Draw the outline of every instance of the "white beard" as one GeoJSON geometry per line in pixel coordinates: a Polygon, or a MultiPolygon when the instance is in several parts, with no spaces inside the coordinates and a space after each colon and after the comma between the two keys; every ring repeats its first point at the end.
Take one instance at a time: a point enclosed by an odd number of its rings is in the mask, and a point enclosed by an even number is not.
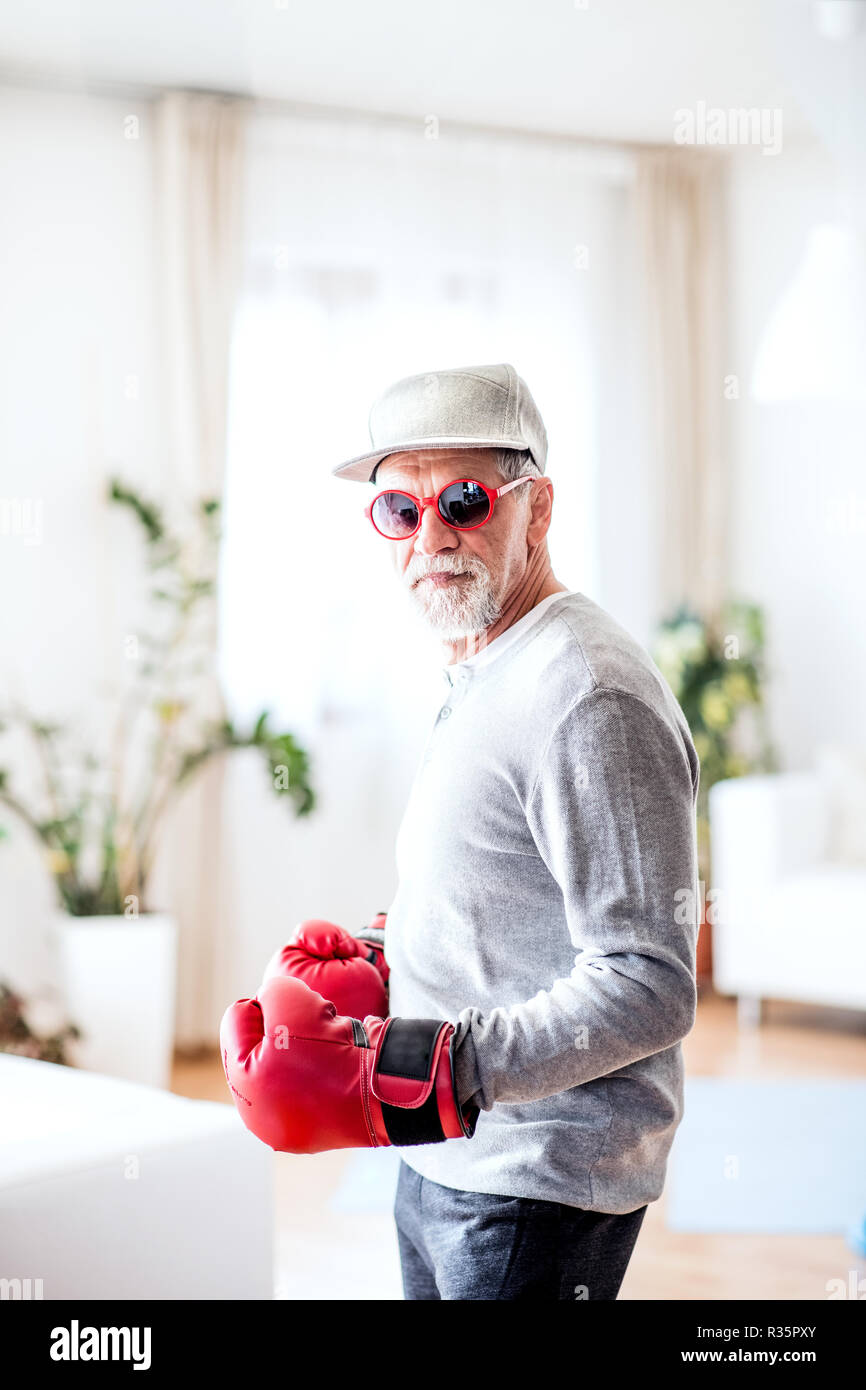
{"type": "Polygon", "coordinates": [[[455,642],[467,636],[480,633],[495,623],[501,615],[501,605],[493,592],[491,571],[476,557],[456,559],[449,564],[442,561],[419,572],[446,571],[452,573],[468,572],[467,577],[454,584],[441,588],[425,583],[409,589],[415,608],[443,641],[455,642]]]}

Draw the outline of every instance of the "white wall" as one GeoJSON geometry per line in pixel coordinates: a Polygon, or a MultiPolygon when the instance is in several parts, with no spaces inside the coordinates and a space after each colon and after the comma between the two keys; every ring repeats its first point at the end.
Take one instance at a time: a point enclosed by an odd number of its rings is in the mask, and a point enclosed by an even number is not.
{"type": "MultiPolygon", "coordinates": [[[[124,640],[138,569],[132,529],[103,502],[106,477],[114,471],[158,494],[161,488],[157,336],[153,312],[152,151],[146,105],[13,88],[0,90],[0,184],[4,192],[0,224],[0,299],[4,331],[0,335],[0,497],[13,517],[15,504],[27,499],[41,525],[27,536],[8,523],[0,533],[0,592],[3,596],[0,703],[14,697],[43,719],[73,719],[98,734],[104,711],[97,699],[122,672],[124,640]],[[126,139],[124,122],[132,114],[140,117],[139,139],[126,139]]],[[[1,809],[0,820],[13,835],[0,845],[0,973],[26,984],[44,954],[43,928],[53,895],[39,855],[24,829],[1,809]]],[[[0,765],[7,765],[19,746],[5,734],[0,741],[0,765]]]]}
{"type": "Polygon", "coordinates": [[[747,148],[733,158],[728,204],[732,277],[730,356],[727,371],[739,377],[740,399],[730,401],[734,500],[731,559],[732,586],[765,606],[772,674],[768,692],[771,728],[783,766],[807,768],[817,743],[831,741],[864,746],[863,717],[866,692],[866,483],[866,406],[819,401],[760,403],[749,397],[749,379],[763,328],[780,294],[794,275],[811,226],[831,219],[837,206],[837,178],[832,162],[818,144],[788,141],[780,155],[769,159],[747,148]]]}

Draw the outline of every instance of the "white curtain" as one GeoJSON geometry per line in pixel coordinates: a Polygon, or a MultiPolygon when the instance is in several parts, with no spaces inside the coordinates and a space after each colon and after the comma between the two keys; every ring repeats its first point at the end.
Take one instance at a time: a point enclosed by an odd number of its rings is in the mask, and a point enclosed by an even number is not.
{"type": "Polygon", "coordinates": [[[641,151],[637,158],[635,193],[646,338],[650,452],[658,600],[665,611],[686,602],[705,612],[713,612],[724,597],[728,560],[727,550],[729,465],[725,445],[725,413],[740,386],[725,376],[724,234],[722,197],[725,163],[716,153],[679,149],[641,151]]]}
{"type": "MultiPolygon", "coordinates": [[[[234,759],[227,767],[224,837],[235,917],[225,999],[256,989],[264,960],[302,917],[325,916],[355,929],[393,896],[393,842],[420,747],[441,697],[440,650],[411,619],[390,566],[390,551],[362,515],[371,488],[331,477],[332,465],[366,448],[368,407],[388,384],[406,374],[450,366],[510,360],[528,382],[547,423],[556,504],[549,545],[558,578],[598,597],[597,493],[602,455],[601,420],[615,417],[608,393],[631,317],[621,255],[632,161],[614,151],[596,154],[562,143],[459,134],[445,129],[272,113],[257,114],[250,124],[243,289],[234,339],[221,608],[221,672],[232,716],[247,719],[263,707],[306,743],[319,807],[301,822],[271,795],[253,758],[234,759]]],[[[626,427],[634,382],[627,370],[615,384],[617,420],[626,427]]]]}
{"type": "MultiPolygon", "coordinates": [[[[247,103],[218,96],[172,91],[157,101],[155,112],[155,187],[157,275],[163,371],[162,383],[169,503],[178,526],[201,499],[223,497],[230,343],[240,273],[244,144],[247,103]]],[[[176,1040],[181,1047],[213,1041],[213,1023],[222,1001],[220,966],[231,921],[221,879],[221,801],[225,768],[220,761],[206,767],[175,809],[164,832],[153,891],[176,916],[180,930],[176,1040]]],[[[221,718],[225,708],[216,673],[216,604],[211,635],[211,674],[204,683],[200,718],[221,718]]]]}

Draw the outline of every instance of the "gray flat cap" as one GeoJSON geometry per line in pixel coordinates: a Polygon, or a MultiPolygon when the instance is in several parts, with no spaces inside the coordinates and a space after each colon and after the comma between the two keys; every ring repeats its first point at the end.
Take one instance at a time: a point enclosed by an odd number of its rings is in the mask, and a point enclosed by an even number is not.
{"type": "Polygon", "coordinates": [[[499,447],[528,450],[540,471],[544,472],[547,455],[547,435],[541,416],[526,384],[509,363],[450,369],[403,378],[385,391],[373,405],[368,419],[372,450],[340,464],[331,471],[336,476],[359,481],[371,481],[377,465],[389,454],[419,449],[499,447]]]}

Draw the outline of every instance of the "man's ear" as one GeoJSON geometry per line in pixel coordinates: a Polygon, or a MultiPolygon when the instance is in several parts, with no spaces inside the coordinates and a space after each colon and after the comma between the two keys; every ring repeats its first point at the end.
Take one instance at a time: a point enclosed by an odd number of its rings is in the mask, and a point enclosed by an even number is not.
{"type": "Polygon", "coordinates": [[[552,513],[553,485],[550,479],[545,478],[538,480],[543,484],[532,488],[533,495],[530,504],[530,520],[527,530],[527,543],[531,546],[536,546],[543,540],[546,535],[550,525],[552,513]]]}

